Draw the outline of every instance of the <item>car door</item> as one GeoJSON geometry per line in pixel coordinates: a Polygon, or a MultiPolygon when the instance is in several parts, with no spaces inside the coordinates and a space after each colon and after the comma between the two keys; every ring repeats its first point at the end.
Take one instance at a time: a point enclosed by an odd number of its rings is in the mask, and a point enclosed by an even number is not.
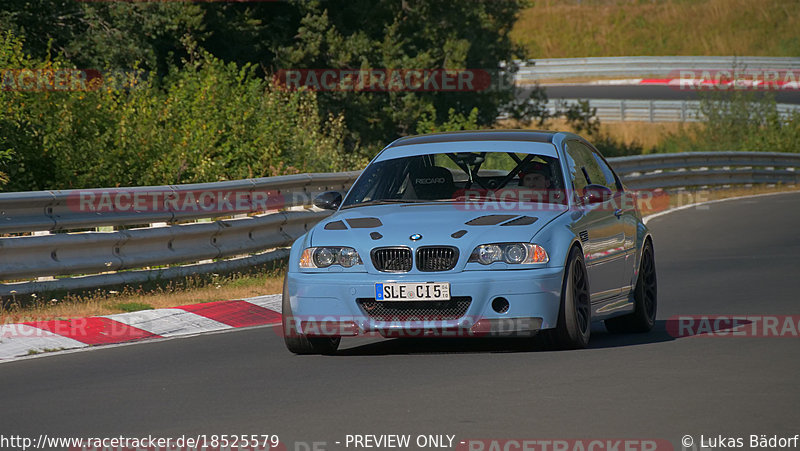
{"type": "Polygon", "coordinates": [[[620,216],[616,215],[621,188],[613,179],[609,180],[603,170],[593,149],[578,140],[571,140],[566,143],[567,166],[574,190],[578,198],[578,208],[581,214],[573,225],[575,233],[581,237],[590,285],[591,295],[593,303],[614,297],[621,294],[625,272],[625,236],[623,222],[620,216]],[[607,187],[614,195],[606,201],[593,204],[584,203],[582,198],[588,185],[601,185],[607,187]]]}
{"type": "Polygon", "coordinates": [[[637,263],[636,246],[637,228],[639,221],[637,217],[635,204],[636,200],[635,193],[631,192],[625,190],[619,178],[615,173],[607,162],[600,154],[595,151],[594,157],[601,169],[606,179],[606,183],[618,187],[614,194],[614,215],[618,218],[622,226],[624,237],[622,248],[625,255],[625,262],[623,266],[623,274],[621,285],[623,292],[627,292],[631,287],[633,283],[634,269],[637,263]]]}

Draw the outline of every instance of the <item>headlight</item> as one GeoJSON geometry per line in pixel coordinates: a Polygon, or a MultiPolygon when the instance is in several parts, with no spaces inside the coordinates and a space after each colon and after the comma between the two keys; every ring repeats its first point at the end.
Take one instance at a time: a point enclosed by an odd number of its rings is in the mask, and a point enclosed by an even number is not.
{"type": "Polygon", "coordinates": [[[359,254],[352,248],[346,247],[340,248],[337,258],[337,263],[344,267],[351,267],[358,264],[362,264],[359,254]]]}
{"type": "Polygon", "coordinates": [[[526,243],[496,243],[481,245],[475,248],[470,257],[468,262],[475,262],[487,265],[498,261],[513,264],[539,264],[548,262],[549,258],[544,248],[536,244],[526,243]]]}
{"type": "Polygon", "coordinates": [[[335,264],[347,268],[357,265],[363,264],[358,253],[355,249],[348,247],[312,247],[304,250],[300,260],[300,268],[326,268],[335,264]]]}
{"type": "Polygon", "coordinates": [[[482,245],[477,248],[472,254],[469,261],[476,261],[485,265],[490,264],[495,261],[502,261],[503,257],[503,253],[500,247],[496,245],[482,245]]]}

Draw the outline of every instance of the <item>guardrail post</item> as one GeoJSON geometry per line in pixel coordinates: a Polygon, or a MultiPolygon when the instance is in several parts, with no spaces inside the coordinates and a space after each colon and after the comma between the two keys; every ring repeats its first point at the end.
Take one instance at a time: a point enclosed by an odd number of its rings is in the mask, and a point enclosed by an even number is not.
{"type": "MultiPolygon", "coordinates": [[[[49,231],[34,231],[33,233],[32,231],[32,236],[48,236],[53,234],[49,231]]],[[[37,277],[36,281],[48,281],[55,280],[55,277],[51,276],[40,276],[42,277],[37,277]]]]}

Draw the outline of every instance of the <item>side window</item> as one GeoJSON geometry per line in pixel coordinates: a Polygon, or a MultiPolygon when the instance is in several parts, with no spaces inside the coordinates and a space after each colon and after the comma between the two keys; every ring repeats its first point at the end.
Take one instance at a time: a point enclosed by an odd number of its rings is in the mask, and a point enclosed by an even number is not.
{"type": "MultiPolygon", "coordinates": [[[[567,164],[575,191],[579,195],[583,195],[584,189],[587,185],[592,184],[604,185],[614,190],[617,184],[607,185],[607,179],[596,159],[592,150],[583,144],[577,141],[568,141],[566,150],[567,156],[567,164]]],[[[611,174],[612,179],[613,181],[613,174],[611,174]]]]}
{"type": "Polygon", "coordinates": [[[617,180],[612,170],[607,164],[597,153],[593,152],[592,154],[596,162],[599,166],[603,175],[605,182],[601,183],[608,187],[614,192],[619,191],[619,187],[617,183],[617,180]]]}

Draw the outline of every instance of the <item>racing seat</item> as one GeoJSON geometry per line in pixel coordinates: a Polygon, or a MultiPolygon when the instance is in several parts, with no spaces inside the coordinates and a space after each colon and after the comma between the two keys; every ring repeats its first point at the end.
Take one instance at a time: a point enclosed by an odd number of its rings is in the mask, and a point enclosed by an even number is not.
{"type": "Polygon", "coordinates": [[[411,184],[418,199],[428,200],[447,199],[451,199],[455,191],[455,185],[451,171],[443,167],[433,166],[416,169],[410,175],[411,184]]]}

